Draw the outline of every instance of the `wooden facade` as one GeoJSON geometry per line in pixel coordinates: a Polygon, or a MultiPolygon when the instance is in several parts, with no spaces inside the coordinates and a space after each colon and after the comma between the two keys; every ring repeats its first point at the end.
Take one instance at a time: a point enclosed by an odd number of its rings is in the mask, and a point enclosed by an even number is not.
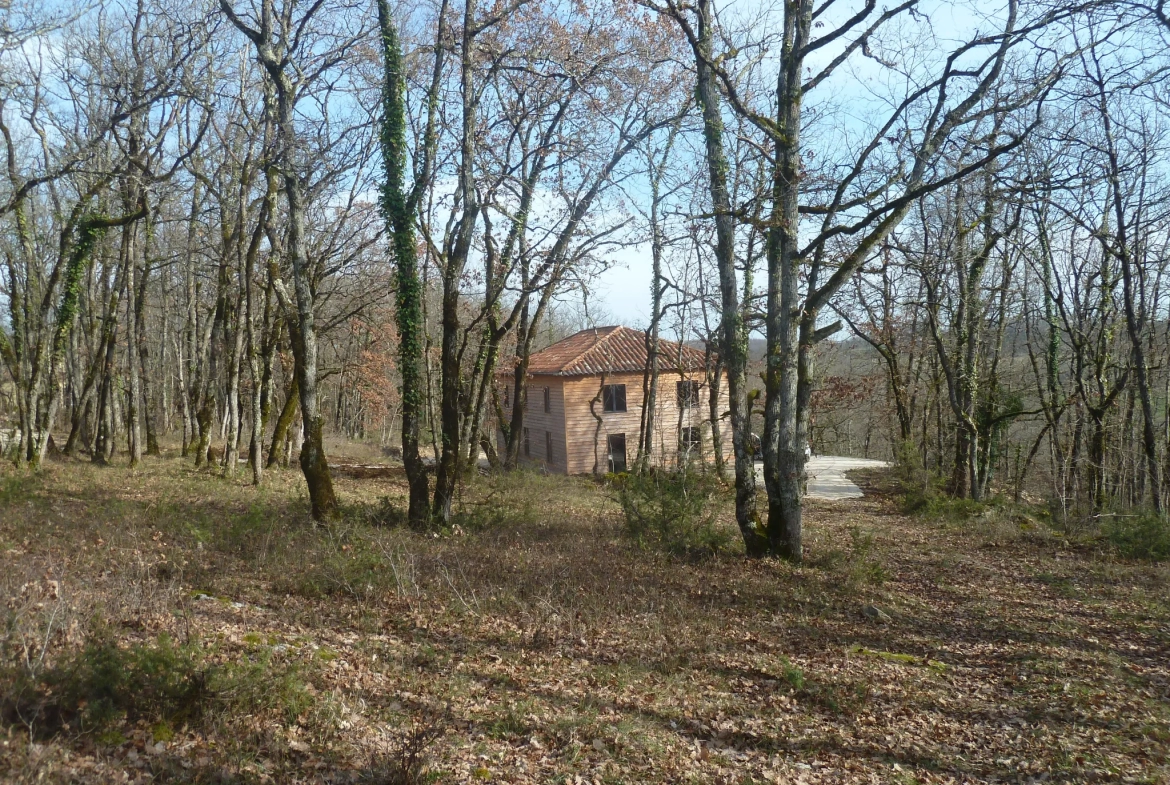
{"type": "MultiPolygon", "coordinates": [[[[610,327],[583,331],[532,356],[527,383],[527,403],[524,415],[524,437],[520,453],[523,462],[557,473],[578,474],[620,471],[636,461],[644,400],[645,334],[628,328],[610,327]]],[[[732,447],[725,376],[719,385],[718,418],[712,422],[708,382],[701,351],[664,341],[660,345],[660,364],[650,463],[663,467],[677,466],[681,458],[709,461],[713,458],[712,428],[719,427],[724,457],[730,460],[732,447]]],[[[502,396],[505,417],[511,419],[512,390],[502,396]]],[[[512,374],[505,372],[499,382],[510,387],[512,374]]],[[[497,428],[497,440],[503,448],[503,432],[497,428]]]]}

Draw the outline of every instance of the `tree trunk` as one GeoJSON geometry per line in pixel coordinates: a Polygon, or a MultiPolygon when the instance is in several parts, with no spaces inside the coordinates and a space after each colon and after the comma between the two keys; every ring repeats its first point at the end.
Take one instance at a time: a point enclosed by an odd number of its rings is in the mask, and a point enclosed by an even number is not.
{"type": "Polygon", "coordinates": [[[474,57],[476,0],[464,0],[464,15],[460,53],[460,68],[462,112],[458,180],[458,196],[462,210],[443,264],[441,317],[442,333],[440,359],[441,385],[440,405],[441,451],[437,459],[432,516],[445,526],[451,517],[460,451],[461,422],[460,397],[462,390],[459,357],[460,307],[460,290],[464,268],[470,251],[479,210],[474,171],[477,133],[477,109],[478,95],[473,77],[475,65],[474,57]]]}
{"type": "Polygon", "coordinates": [[[735,466],[736,520],[749,555],[758,556],[767,553],[768,541],[756,510],[756,489],[754,461],[750,447],[750,406],[747,393],[747,337],[740,308],[735,259],[734,219],[732,213],[728,183],[728,163],[723,144],[723,125],[719,94],[711,67],[713,14],[710,0],[699,0],[697,6],[699,30],[695,48],[696,72],[696,92],[702,115],[708,177],[716,230],[716,258],[719,274],[722,311],[720,328],[721,348],[727,371],[735,466]]]}
{"type": "Polygon", "coordinates": [[[811,340],[810,327],[815,324],[816,313],[802,312],[799,291],[801,261],[799,247],[800,146],[799,141],[802,102],[803,52],[811,25],[812,4],[807,0],[800,0],[786,8],[780,72],[777,79],[776,159],[772,185],[772,217],[767,240],[768,294],[766,321],[767,357],[766,373],[765,430],[763,441],[764,475],[769,501],[768,538],[771,551],[797,564],[802,560],[802,504],[807,423],[807,400],[811,393],[811,344],[805,345],[801,339],[811,340]]]}
{"type": "Polygon", "coordinates": [[[408,485],[408,524],[416,528],[427,528],[430,519],[428,482],[419,449],[420,436],[426,396],[423,368],[424,325],[422,308],[423,290],[418,267],[417,248],[414,237],[414,205],[404,192],[405,152],[405,79],[396,29],[387,0],[379,0],[378,9],[384,61],[382,151],[386,179],[382,191],[382,208],[385,220],[390,224],[396,276],[396,323],[399,339],[399,369],[402,382],[402,454],[408,485]]]}
{"type": "Polygon", "coordinates": [[[288,438],[289,430],[294,420],[297,410],[299,397],[297,380],[295,374],[289,381],[285,397],[285,401],[274,428],[267,464],[267,468],[273,468],[280,465],[285,443],[288,438]]]}

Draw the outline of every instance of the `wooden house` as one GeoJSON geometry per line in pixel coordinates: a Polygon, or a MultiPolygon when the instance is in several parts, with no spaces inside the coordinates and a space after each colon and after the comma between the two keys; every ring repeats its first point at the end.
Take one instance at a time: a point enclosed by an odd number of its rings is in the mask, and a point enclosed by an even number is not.
{"type": "MultiPolygon", "coordinates": [[[[636,460],[642,419],[647,358],[646,333],[621,326],[586,329],[530,356],[521,459],[555,473],[574,474],[623,471],[636,460]]],[[[651,453],[652,465],[674,467],[682,460],[712,460],[714,447],[712,428],[720,429],[722,454],[730,459],[732,444],[726,377],[720,379],[716,419],[711,418],[710,393],[704,353],[691,347],[672,342],[659,341],[659,369],[651,453]]],[[[512,373],[506,371],[501,378],[501,399],[505,418],[511,420],[512,373]]],[[[497,428],[497,441],[503,447],[503,432],[497,428]]]]}

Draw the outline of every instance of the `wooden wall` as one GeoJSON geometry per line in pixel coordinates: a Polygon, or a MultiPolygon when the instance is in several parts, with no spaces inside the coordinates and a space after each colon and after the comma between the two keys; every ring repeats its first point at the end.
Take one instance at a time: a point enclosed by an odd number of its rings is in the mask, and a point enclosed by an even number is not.
{"type": "MultiPolygon", "coordinates": [[[[528,403],[525,419],[530,441],[530,455],[521,454],[521,461],[530,465],[542,466],[555,473],[583,474],[608,471],[608,434],[625,433],[628,466],[636,460],[643,399],[643,374],[638,372],[597,376],[564,377],[535,375],[529,378],[528,403]],[[626,385],[626,412],[604,412],[601,391],[602,383],[626,385]],[[551,412],[543,411],[543,387],[550,387],[551,412]],[[546,452],[546,431],[552,434],[553,455],[550,459],[546,452]],[[601,417],[600,428],[594,413],[601,417]],[[592,412],[589,403],[596,398],[592,412]]],[[[677,460],[679,427],[699,427],[701,431],[700,457],[708,462],[713,460],[708,386],[703,372],[687,373],[685,377],[700,382],[698,406],[679,412],[676,383],[684,378],[679,372],[663,372],[659,380],[655,434],[651,461],[658,466],[674,466],[677,460]]],[[[723,417],[717,424],[722,434],[724,458],[731,460],[732,448],[730,420],[723,417]]],[[[729,407],[725,377],[720,392],[719,413],[726,413],[729,407]]],[[[503,449],[503,433],[497,429],[497,444],[503,449]]],[[[504,407],[505,416],[511,416],[511,407],[504,407]]],[[[511,385],[511,377],[501,382],[511,385]]]]}
{"type": "MultiPolygon", "coordinates": [[[[573,377],[565,379],[565,398],[567,402],[566,429],[568,448],[568,474],[579,474],[608,470],[608,434],[624,433],[626,437],[627,465],[633,464],[637,456],[637,444],[643,405],[643,374],[639,372],[586,377],[573,377]],[[627,412],[604,412],[601,391],[602,384],[625,384],[627,412]],[[591,411],[589,402],[595,399],[596,403],[591,411]],[[600,424],[594,412],[601,418],[600,424]]],[[[660,377],[657,398],[655,430],[651,460],[657,466],[673,466],[677,460],[680,419],[676,385],[683,377],[676,373],[664,372],[660,377]]],[[[707,388],[704,373],[689,373],[685,377],[700,382],[698,406],[682,410],[681,427],[700,427],[702,439],[701,456],[709,461],[713,457],[707,388]]],[[[725,419],[718,424],[724,437],[724,455],[730,455],[731,445],[730,422],[725,419]]],[[[725,386],[721,391],[721,413],[728,409],[725,386]]]]}
{"type": "MultiPolygon", "coordinates": [[[[530,443],[530,455],[525,455],[522,446],[520,456],[522,462],[532,465],[541,466],[554,473],[566,473],[565,406],[565,390],[563,378],[551,376],[534,376],[529,378],[524,423],[528,431],[530,443]],[[545,412],[543,406],[543,390],[546,386],[550,391],[550,412],[545,412]],[[546,433],[552,433],[552,457],[548,455],[546,449],[546,433]]],[[[502,450],[504,446],[502,430],[497,429],[497,446],[502,450]]],[[[504,407],[505,416],[511,417],[511,406],[504,407]]],[[[512,379],[509,375],[503,383],[511,387],[512,379]]]]}

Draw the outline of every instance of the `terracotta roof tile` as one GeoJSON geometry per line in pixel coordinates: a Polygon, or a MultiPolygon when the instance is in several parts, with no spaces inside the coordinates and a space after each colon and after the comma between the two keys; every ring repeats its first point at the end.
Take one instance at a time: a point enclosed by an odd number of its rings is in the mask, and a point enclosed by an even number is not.
{"type": "MultiPolygon", "coordinates": [[[[610,326],[583,330],[531,356],[529,366],[529,374],[571,376],[644,371],[647,363],[646,336],[644,332],[621,326],[610,326]]],[[[660,368],[664,370],[681,370],[690,371],[701,370],[704,366],[704,353],[692,347],[659,339],[660,368]]]]}

